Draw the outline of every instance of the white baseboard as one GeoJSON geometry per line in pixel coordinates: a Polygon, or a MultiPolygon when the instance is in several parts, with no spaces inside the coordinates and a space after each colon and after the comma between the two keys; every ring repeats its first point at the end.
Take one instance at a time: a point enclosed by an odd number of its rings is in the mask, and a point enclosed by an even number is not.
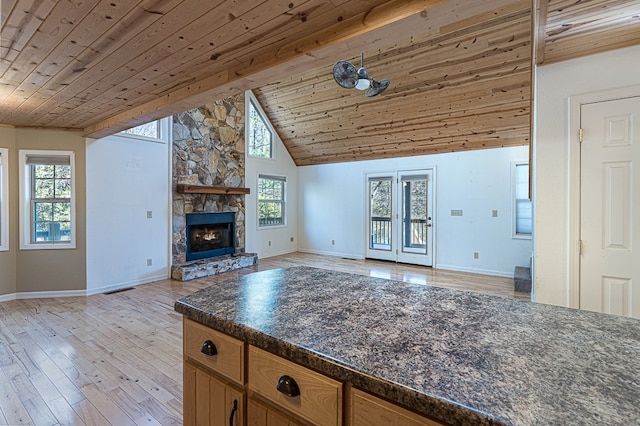
{"type": "Polygon", "coordinates": [[[87,294],[85,290],[64,290],[60,291],[47,291],[25,292],[18,292],[14,294],[16,300],[27,299],[50,298],[75,297],[83,297],[87,294]]]}
{"type": "Polygon", "coordinates": [[[0,303],[3,302],[11,301],[16,300],[16,293],[9,293],[11,294],[0,295],[0,303]]]}
{"type": "Polygon", "coordinates": [[[163,274],[126,282],[114,284],[88,290],[74,290],[52,291],[20,292],[3,295],[0,295],[0,302],[26,299],[49,298],[76,297],[84,297],[107,292],[135,286],[161,280],[169,279],[170,275],[167,273],[163,273],[163,274]]]}
{"type": "Polygon", "coordinates": [[[261,257],[258,258],[268,258],[283,255],[294,253],[298,251],[297,249],[289,249],[285,250],[277,252],[270,252],[265,254],[261,257]]]}
{"type": "Polygon", "coordinates": [[[125,288],[131,287],[156,281],[168,279],[170,278],[170,273],[164,273],[154,276],[152,276],[120,283],[112,284],[100,287],[89,289],[85,292],[87,296],[119,290],[125,288]]]}
{"type": "Polygon", "coordinates": [[[437,264],[433,269],[440,269],[459,272],[464,272],[478,274],[493,276],[509,278],[513,278],[513,271],[509,272],[490,270],[463,267],[452,265],[447,265],[437,264]]]}
{"type": "Polygon", "coordinates": [[[299,248],[297,251],[299,252],[313,254],[344,258],[349,259],[356,260],[360,260],[364,259],[363,257],[354,255],[349,253],[342,253],[318,250],[302,249],[299,248]]]}

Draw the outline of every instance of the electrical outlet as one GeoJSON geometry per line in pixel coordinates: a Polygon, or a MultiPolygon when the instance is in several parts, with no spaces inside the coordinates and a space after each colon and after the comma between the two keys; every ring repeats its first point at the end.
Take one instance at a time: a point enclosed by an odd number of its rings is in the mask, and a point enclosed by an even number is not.
{"type": "Polygon", "coordinates": [[[331,243],[333,245],[335,245],[335,240],[332,240],[331,243]]]}
{"type": "Polygon", "coordinates": [[[268,241],[268,246],[271,246],[272,242],[271,244],[271,241],[268,241]]]}
{"type": "Polygon", "coordinates": [[[498,210],[492,210],[492,217],[498,217],[498,210]]]}
{"type": "Polygon", "coordinates": [[[290,237],[290,242],[294,242],[294,237],[290,237]]]}
{"type": "Polygon", "coordinates": [[[149,210],[145,213],[147,213],[147,218],[150,218],[148,219],[152,218],[152,212],[153,211],[149,210]]]}
{"type": "Polygon", "coordinates": [[[479,254],[478,252],[474,252],[473,255],[474,259],[478,259],[479,258],[479,254]]]}
{"type": "Polygon", "coordinates": [[[147,260],[147,266],[152,266],[152,260],[153,259],[149,258],[147,260]]]}
{"type": "Polygon", "coordinates": [[[451,210],[451,216],[463,216],[463,210],[451,210]]]}

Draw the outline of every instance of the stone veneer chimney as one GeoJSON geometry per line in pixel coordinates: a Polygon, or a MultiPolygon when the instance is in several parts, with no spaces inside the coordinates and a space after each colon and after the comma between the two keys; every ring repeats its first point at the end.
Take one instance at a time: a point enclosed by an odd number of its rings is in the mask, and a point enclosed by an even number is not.
{"type": "Polygon", "coordinates": [[[172,211],[173,217],[172,240],[173,265],[185,262],[186,238],[186,214],[194,212],[235,212],[236,222],[236,253],[245,253],[245,195],[179,194],[175,189],[178,184],[237,187],[245,187],[245,147],[244,132],[245,120],[244,93],[192,109],[173,116],[173,196],[172,211]]]}

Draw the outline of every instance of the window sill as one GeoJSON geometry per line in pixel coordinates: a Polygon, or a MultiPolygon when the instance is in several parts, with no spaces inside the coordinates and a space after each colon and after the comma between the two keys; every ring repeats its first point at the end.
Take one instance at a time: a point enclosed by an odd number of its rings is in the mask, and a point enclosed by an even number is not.
{"type": "Polygon", "coordinates": [[[67,243],[43,244],[20,244],[20,250],[56,250],[73,249],[77,248],[75,242],[71,242],[67,243]]]}
{"type": "Polygon", "coordinates": [[[514,239],[528,240],[532,240],[532,235],[530,234],[517,234],[512,237],[514,239]]]}

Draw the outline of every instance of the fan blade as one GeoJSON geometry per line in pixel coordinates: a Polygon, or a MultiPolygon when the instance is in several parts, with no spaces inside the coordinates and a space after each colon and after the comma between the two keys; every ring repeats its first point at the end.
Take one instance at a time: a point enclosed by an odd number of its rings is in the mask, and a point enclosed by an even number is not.
{"type": "Polygon", "coordinates": [[[381,93],[385,90],[387,89],[390,84],[390,80],[386,79],[379,80],[372,79],[372,82],[370,88],[364,93],[368,97],[372,97],[377,95],[381,93]]]}
{"type": "Polygon", "coordinates": [[[349,89],[355,87],[358,79],[357,71],[354,65],[347,61],[339,61],[334,64],[333,70],[333,76],[335,80],[341,87],[349,89]]]}

